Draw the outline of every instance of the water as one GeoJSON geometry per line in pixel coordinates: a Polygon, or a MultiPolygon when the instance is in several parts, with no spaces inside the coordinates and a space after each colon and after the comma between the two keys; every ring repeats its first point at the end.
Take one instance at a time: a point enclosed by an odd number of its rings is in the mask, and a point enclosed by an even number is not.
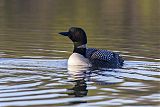
{"type": "Polygon", "coordinates": [[[126,107],[141,106],[158,107],[160,103],[160,83],[160,72],[159,52],[160,40],[160,22],[159,17],[160,15],[159,0],[136,0],[132,1],[124,0],[115,1],[109,0],[84,0],[78,1],[70,0],[70,2],[63,0],[44,0],[35,1],[29,0],[25,1],[21,0],[12,0],[8,1],[4,0],[0,0],[0,107],[13,106],[36,106],[40,107],[59,106],[89,106],[96,107],[101,106],[126,107]],[[58,32],[65,31],[72,26],[78,26],[84,28],[88,36],[88,46],[93,47],[111,50],[120,53],[126,61],[122,69],[98,69],[75,67],[67,67],[67,59],[72,52],[72,43],[68,38],[58,35],[58,32]]]}

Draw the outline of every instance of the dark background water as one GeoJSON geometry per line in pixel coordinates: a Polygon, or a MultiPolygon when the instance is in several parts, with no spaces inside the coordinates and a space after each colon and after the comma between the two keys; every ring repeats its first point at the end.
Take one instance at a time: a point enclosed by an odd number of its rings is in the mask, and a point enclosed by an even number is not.
{"type": "MultiPolygon", "coordinates": [[[[74,106],[123,106],[145,105],[159,106],[159,77],[160,65],[159,61],[160,47],[160,0],[120,0],[116,1],[110,0],[0,0],[0,79],[0,105],[5,106],[32,105],[45,106],[60,106],[69,105],[74,106]],[[88,47],[92,47],[106,49],[118,52],[122,55],[125,60],[125,65],[123,69],[105,71],[101,70],[97,73],[88,74],[87,76],[80,72],[81,79],[75,79],[75,73],[71,72],[71,75],[67,69],[67,59],[72,52],[72,44],[69,39],[58,35],[58,32],[69,30],[68,29],[73,26],[82,27],[86,31],[88,38],[88,47]],[[74,97],[69,94],[67,90],[73,86],[77,87],[77,83],[79,89],[80,84],[83,84],[82,93],[87,93],[87,95],[83,97],[75,97],[77,92],[76,88],[72,89],[74,97]],[[67,80],[72,77],[71,81],[67,80]]],[[[80,71],[85,72],[82,68],[80,71]]]]}

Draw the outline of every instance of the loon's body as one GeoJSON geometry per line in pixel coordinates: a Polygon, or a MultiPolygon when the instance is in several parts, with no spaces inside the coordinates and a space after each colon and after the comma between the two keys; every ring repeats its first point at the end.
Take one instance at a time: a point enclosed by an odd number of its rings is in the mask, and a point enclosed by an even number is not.
{"type": "Polygon", "coordinates": [[[73,27],[69,29],[69,32],[64,32],[58,33],[65,36],[67,36],[71,39],[74,44],[74,49],[72,54],[69,58],[68,61],[68,65],[80,65],[90,67],[98,67],[115,68],[121,68],[123,65],[124,60],[120,57],[118,53],[115,53],[107,50],[92,48],[87,48],[86,43],[87,45],[87,38],[85,33],[83,29],[74,27],[73,27]]]}

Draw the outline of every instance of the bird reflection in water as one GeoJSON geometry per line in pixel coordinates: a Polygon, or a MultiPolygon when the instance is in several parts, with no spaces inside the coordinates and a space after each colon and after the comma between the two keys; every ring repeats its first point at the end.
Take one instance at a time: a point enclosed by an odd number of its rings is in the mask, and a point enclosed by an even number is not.
{"type": "MultiPolygon", "coordinates": [[[[111,85],[123,82],[123,78],[122,78],[118,75],[120,71],[117,71],[112,69],[100,70],[96,70],[92,68],[89,68],[81,66],[68,66],[68,74],[70,75],[69,77],[69,81],[75,84],[74,85],[72,88],[67,89],[68,96],[69,95],[71,95],[75,97],[82,97],[87,96],[88,91],[87,88],[87,84],[88,83],[85,83],[90,81],[100,85],[111,85]]],[[[78,103],[77,101],[76,103],[78,103]]]]}
{"type": "Polygon", "coordinates": [[[68,72],[70,76],[69,80],[73,83],[74,83],[74,87],[73,87],[69,89],[68,90],[68,94],[70,95],[74,95],[76,97],[82,97],[87,96],[87,92],[88,93],[86,80],[88,76],[87,77],[88,73],[87,73],[89,68],[84,67],[80,66],[68,66],[68,72]]]}
{"type": "Polygon", "coordinates": [[[74,95],[76,97],[82,97],[87,96],[87,92],[88,93],[86,81],[83,79],[79,80],[76,80],[74,81],[75,83],[74,87],[67,90],[70,92],[67,94],[71,95],[74,95]]]}

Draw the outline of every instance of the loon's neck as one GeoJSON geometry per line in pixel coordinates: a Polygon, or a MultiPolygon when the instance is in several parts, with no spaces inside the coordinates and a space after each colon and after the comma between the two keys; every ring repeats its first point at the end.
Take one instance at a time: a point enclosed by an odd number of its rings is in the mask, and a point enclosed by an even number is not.
{"type": "Polygon", "coordinates": [[[86,56],[86,44],[82,45],[81,45],[77,47],[78,46],[74,46],[74,48],[73,53],[77,53],[83,55],[85,58],[86,56]]]}

